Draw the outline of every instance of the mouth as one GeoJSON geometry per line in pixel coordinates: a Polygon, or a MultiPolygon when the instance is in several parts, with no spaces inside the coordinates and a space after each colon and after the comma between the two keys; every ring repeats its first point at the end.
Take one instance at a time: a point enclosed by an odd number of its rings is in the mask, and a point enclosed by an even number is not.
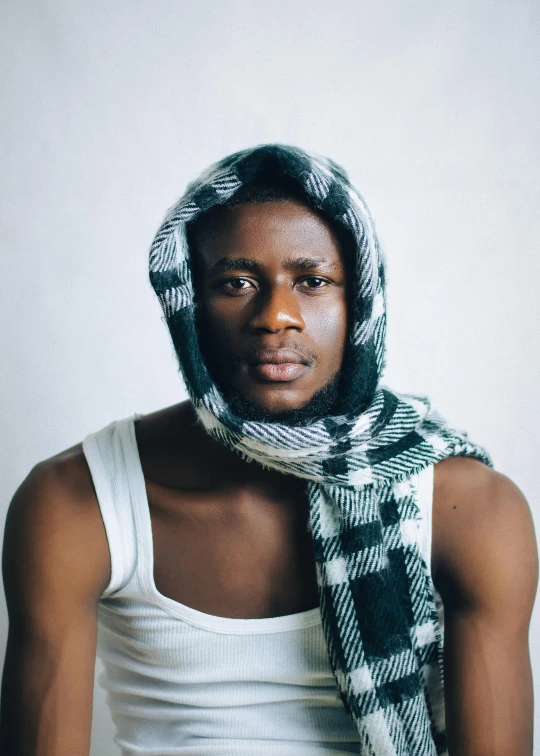
{"type": "Polygon", "coordinates": [[[249,363],[249,372],[252,377],[264,382],[289,382],[297,379],[308,369],[309,364],[306,358],[298,352],[291,350],[265,350],[257,353],[249,363]]]}

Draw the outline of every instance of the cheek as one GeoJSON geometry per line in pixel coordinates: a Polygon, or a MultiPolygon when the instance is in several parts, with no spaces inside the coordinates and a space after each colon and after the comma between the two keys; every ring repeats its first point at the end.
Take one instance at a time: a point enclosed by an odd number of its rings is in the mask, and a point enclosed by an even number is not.
{"type": "Polygon", "coordinates": [[[230,355],[240,347],[238,343],[242,332],[242,312],[237,302],[224,300],[217,301],[209,299],[201,303],[196,314],[196,325],[199,335],[200,343],[207,360],[221,360],[224,355],[230,355]]]}
{"type": "Polygon", "coordinates": [[[336,354],[340,354],[344,351],[348,327],[348,312],[345,300],[334,300],[325,302],[324,307],[306,308],[303,317],[307,331],[314,342],[321,346],[323,350],[334,358],[336,354]]]}
{"type": "Polygon", "coordinates": [[[217,336],[220,334],[224,335],[236,331],[241,323],[244,315],[240,303],[231,298],[230,300],[224,299],[208,299],[201,303],[198,313],[198,320],[207,332],[213,333],[217,336]]]}

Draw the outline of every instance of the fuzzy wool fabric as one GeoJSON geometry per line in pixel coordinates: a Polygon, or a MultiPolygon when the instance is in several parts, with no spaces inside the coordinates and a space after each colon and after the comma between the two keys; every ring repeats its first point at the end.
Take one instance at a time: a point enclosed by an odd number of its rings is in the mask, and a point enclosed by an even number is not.
{"type": "Polygon", "coordinates": [[[418,516],[417,494],[412,477],[428,465],[454,455],[474,456],[491,466],[488,454],[432,411],[426,398],[394,393],[379,384],[384,364],[386,312],[384,260],[369,209],[343,169],[329,159],[286,145],[264,145],[228,156],[204,173],[169,210],[150,250],[150,281],[161,303],[189,396],[204,427],[213,437],[240,453],[245,459],[306,479],[310,505],[310,526],[316,563],[323,628],[341,699],[359,729],[361,753],[370,756],[430,756],[447,753],[444,716],[443,641],[428,570],[417,545],[418,516]],[[213,206],[227,203],[240,188],[270,175],[281,176],[298,183],[309,205],[346,230],[354,241],[354,284],[352,318],[347,347],[347,373],[341,413],[298,426],[245,420],[235,415],[210,376],[199,348],[195,319],[194,291],[186,225],[213,206]]]}

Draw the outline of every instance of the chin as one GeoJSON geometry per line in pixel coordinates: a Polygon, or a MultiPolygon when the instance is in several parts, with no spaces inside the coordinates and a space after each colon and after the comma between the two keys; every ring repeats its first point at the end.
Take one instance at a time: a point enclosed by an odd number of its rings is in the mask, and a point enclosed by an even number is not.
{"type": "Polygon", "coordinates": [[[298,397],[297,392],[280,390],[262,392],[255,398],[236,389],[229,392],[226,398],[232,411],[240,418],[258,422],[273,422],[294,425],[308,424],[327,416],[337,414],[339,398],[339,373],[326,385],[307,398],[298,397]],[[266,397],[260,394],[267,393],[266,397]]]}
{"type": "Polygon", "coordinates": [[[243,397],[245,401],[257,408],[262,412],[270,414],[280,414],[284,412],[297,410],[305,406],[311,401],[312,395],[289,388],[280,387],[272,388],[265,387],[263,390],[253,390],[244,392],[238,391],[238,395],[243,397]]]}

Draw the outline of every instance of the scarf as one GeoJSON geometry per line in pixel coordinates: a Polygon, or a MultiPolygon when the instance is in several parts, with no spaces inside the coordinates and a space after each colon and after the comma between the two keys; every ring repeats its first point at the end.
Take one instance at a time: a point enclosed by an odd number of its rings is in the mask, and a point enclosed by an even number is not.
{"type": "Polygon", "coordinates": [[[306,479],[310,507],[309,522],[315,558],[323,632],[341,700],[359,730],[360,753],[372,756],[432,756],[446,753],[442,654],[443,640],[428,569],[418,547],[419,511],[414,476],[427,466],[454,455],[474,456],[491,466],[489,454],[469,441],[466,433],[451,429],[423,397],[395,393],[379,384],[384,362],[386,307],[384,259],[371,215],[361,195],[351,184],[345,171],[331,160],[286,145],[265,145],[233,154],[208,169],[169,210],[150,248],[150,280],[161,304],[189,396],[205,430],[247,460],[306,479]],[[235,415],[210,376],[200,351],[196,329],[194,294],[186,225],[212,206],[226,203],[237,191],[270,170],[298,183],[312,207],[346,229],[354,240],[354,285],[351,326],[347,345],[349,370],[340,413],[301,425],[245,420],[235,415]]]}

